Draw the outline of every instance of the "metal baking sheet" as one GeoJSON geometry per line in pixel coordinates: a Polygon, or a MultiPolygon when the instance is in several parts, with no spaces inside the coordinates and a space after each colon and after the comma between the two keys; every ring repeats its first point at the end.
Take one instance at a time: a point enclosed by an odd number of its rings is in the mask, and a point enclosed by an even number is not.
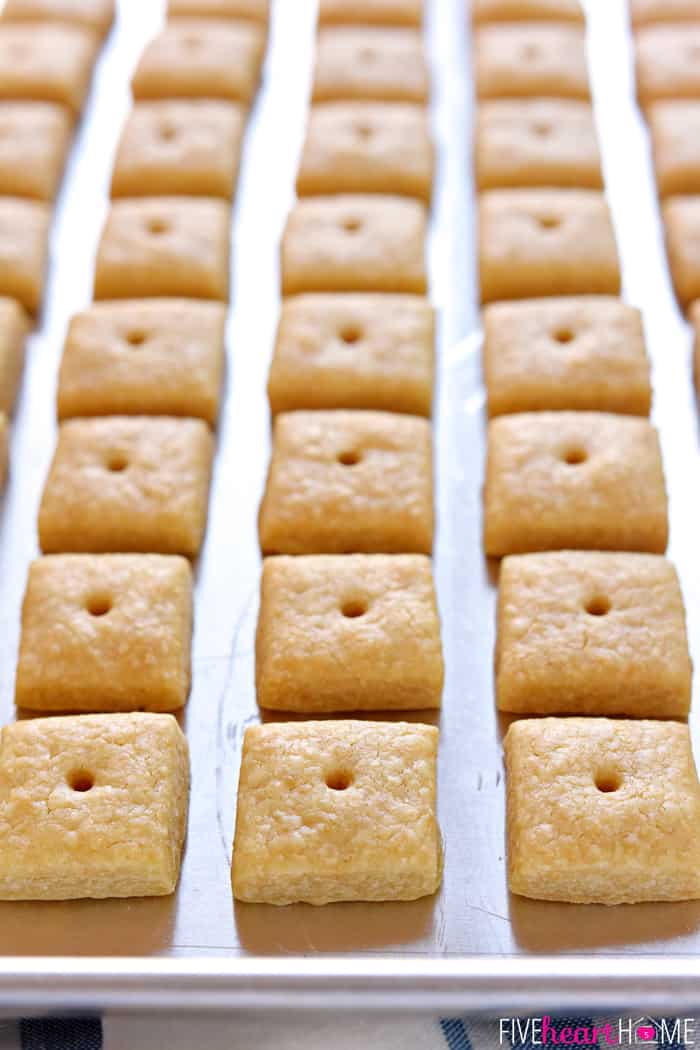
{"type": "MultiPolygon", "coordinates": [[[[439,381],[435,422],[438,527],[435,560],[447,671],[440,725],[439,814],[446,848],[444,885],[438,897],[413,903],[274,908],[232,904],[229,869],[240,746],[245,727],[258,718],[253,681],[253,652],[260,565],[255,522],[270,450],[265,385],[279,306],[278,241],[289,209],[306,116],[313,54],[315,0],[276,0],[263,86],[251,117],[233,223],[233,304],[228,333],[228,369],[205,550],[197,566],[193,691],[183,721],[191,746],[193,784],[187,846],[179,891],[171,899],[0,905],[0,1010],[59,1007],[206,1008],[254,1006],[512,1010],[577,1005],[672,1010],[695,1004],[700,986],[700,902],[604,908],[539,903],[508,897],[505,872],[502,730],[494,708],[492,676],[496,574],[482,556],[480,495],[485,451],[484,399],[480,371],[470,134],[472,113],[468,35],[462,0],[426,0],[438,172],[429,248],[432,298],[439,309],[439,381]]],[[[95,247],[105,212],[114,147],[129,106],[128,79],[141,50],[165,18],[163,0],[122,0],[117,24],[100,61],[91,100],[77,137],[53,229],[53,261],[44,318],[31,343],[12,439],[11,472],[0,515],[0,713],[4,722],[14,719],[13,688],[20,610],[28,563],[37,553],[36,512],[55,441],[55,384],[68,317],[90,301],[95,247]]],[[[589,0],[590,66],[608,186],[623,262],[625,297],[643,308],[654,369],[654,418],[661,430],[672,517],[671,555],[679,567],[686,598],[692,651],[700,655],[700,584],[696,569],[700,501],[697,412],[691,385],[689,333],[676,308],[667,275],[646,134],[634,103],[630,43],[623,0],[589,0]]]]}

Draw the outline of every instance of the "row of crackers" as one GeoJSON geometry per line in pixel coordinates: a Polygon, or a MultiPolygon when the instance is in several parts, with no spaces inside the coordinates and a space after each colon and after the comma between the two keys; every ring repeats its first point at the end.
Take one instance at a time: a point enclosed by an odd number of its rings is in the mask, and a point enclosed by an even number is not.
{"type": "MultiPolygon", "coordinates": [[[[115,162],[111,205],[97,252],[94,305],[70,321],[58,382],[59,437],[39,510],[39,542],[44,555],[31,564],[24,599],[15,695],[17,706],[34,712],[81,712],[18,722],[4,729],[0,822],[7,845],[0,868],[0,896],[10,900],[171,894],[178,881],[188,813],[189,763],[186,739],[171,713],[185,704],[190,686],[193,583],[189,560],[198,557],[205,535],[209,489],[224,368],[231,212],[246,111],[258,82],[267,32],[267,5],[243,1],[217,5],[172,0],[169,22],[144,51],[133,78],[135,105],[122,132],[115,162]]],[[[100,0],[61,0],[52,6],[96,13],[100,0]]]]}
{"type": "MultiPolygon", "coordinates": [[[[664,558],[668,536],[667,500],[658,434],[646,418],[652,400],[641,313],[617,299],[621,280],[614,234],[605,198],[593,120],[589,100],[582,11],[566,0],[544,4],[519,4],[564,23],[494,26],[476,33],[476,89],[482,98],[555,94],[567,101],[488,102],[479,120],[476,140],[478,184],[528,188],[486,189],[480,200],[481,300],[530,300],[493,303],[484,310],[484,366],[490,417],[484,505],[484,542],[487,555],[501,558],[495,671],[497,705],[503,712],[554,717],[513,722],[506,735],[508,875],[512,892],[541,899],[606,903],[683,899],[700,895],[694,827],[700,814],[700,793],[686,721],[691,699],[691,668],[682,595],[675,568],[664,558]],[[509,120],[513,136],[507,149],[504,129],[509,120]]],[[[641,21],[668,5],[633,4],[633,17],[641,21]]]]}
{"type": "MultiPolygon", "coordinates": [[[[297,178],[298,199],[290,214],[281,244],[282,308],[268,385],[273,424],[272,457],[259,517],[260,542],[264,560],[256,648],[256,694],[262,708],[306,714],[425,711],[440,706],[444,673],[438,613],[430,559],[434,530],[431,414],[434,382],[435,313],[427,298],[426,245],[434,159],[428,112],[429,85],[421,29],[423,4],[414,0],[321,0],[311,110],[297,178]]],[[[436,813],[437,729],[423,722],[349,720],[272,722],[249,728],[244,739],[232,865],[233,892],[237,900],[277,904],[347,900],[408,900],[436,892],[441,880],[442,852],[436,813]]]]}

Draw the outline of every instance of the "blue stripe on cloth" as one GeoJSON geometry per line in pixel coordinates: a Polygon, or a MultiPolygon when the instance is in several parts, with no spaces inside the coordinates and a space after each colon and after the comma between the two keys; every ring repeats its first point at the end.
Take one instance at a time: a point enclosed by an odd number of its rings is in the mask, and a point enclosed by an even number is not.
{"type": "Polygon", "coordinates": [[[103,1043],[102,1034],[102,1024],[100,1019],[24,1019],[20,1021],[21,1050],[102,1050],[103,1043]]]}
{"type": "Polygon", "coordinates": [[[447,1043],[449,1050],[472,1050],[472,1045],[467,1032],[464,1022],[460,1019],[441,1019],[440,1025],[443,1035],[447,1043]]]}

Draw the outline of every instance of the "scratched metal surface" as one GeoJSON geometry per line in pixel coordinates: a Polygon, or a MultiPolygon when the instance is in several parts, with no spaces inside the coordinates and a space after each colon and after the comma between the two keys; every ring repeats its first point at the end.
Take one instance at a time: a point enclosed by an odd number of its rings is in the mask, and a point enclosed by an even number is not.
{"type": "MultiPolygon", "coordinates": [[[[435,559],[447,670],[441,725],[439,808],[446,849],[444,886],[436,898],[408,904],[271,907],[232,906],[229,867],[239,754],[243,728],[258,717],[253,686],[253,648],[260,563],[256,539],[256,515],[269,453],[269,424],[264,389],[278,311],[278,241],[293,195],[293,183],[304,126],[312,56],[315,0],[276,0],[265,82],[252,116],[234,218],[233,307],[229,329],[226,396],[220,425],[207,540],[197,571],[194,684],[184,721],[191,745],[193,781],[188,840],[180,888],[171,899],[0,905],[0,954],[184,957],[299,954],[312,952],[440,955],[564,953],[689,953],[699,947],[700,903],[601,909],[510,900],[506,889],[501,734],[493,703],[494,578],[480,551],[480,493],[484,455],[484,413],[478,354],[474,225],[469,150],[471,111],[468,41],[461,0],[432,0],[427,29],[434,88],[433,112],[439,164],[430,246],[432,296],[441,312],[436,437],[438,532],[435,559]]],[[[15,717],[12,699],[20,607],[28,563],[37,553],[35,516],[53,447],[55,383],[65,327],[70,314],[89,302],[95,246],[105,212],[113,149],[129,105],[128,79],[142,47],[163,20],[163,0],[122,1],[116,28],[100,61],[91,101],[77,138],[54,229],[52,274],[43,322],[33,338],[13,435],[11,474],[0,515],[0,713],[5,722],[15,717]]],[[[654,367],[655,419],[660,426],[672,509],[671,554],[681,569],[693,651],[700,655],[700,592],[695,569],[700,500],[697,418],[690,380],[689,335],[676,309],[666,274],[646,137],[633,101],[629,44],[622,0],[589,3],[590,59],[608,186],[623,259],[626,296],[644,309],[654,367]]]]}

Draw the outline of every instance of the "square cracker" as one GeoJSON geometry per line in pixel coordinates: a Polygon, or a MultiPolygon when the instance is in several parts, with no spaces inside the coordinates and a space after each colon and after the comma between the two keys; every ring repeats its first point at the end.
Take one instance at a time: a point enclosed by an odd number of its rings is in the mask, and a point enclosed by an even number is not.
{"type": "Polygon", "coordinates": [[[404,26],[419,26],[423,18],[423,0],[319,0],[319,24],[346,24],[353,23],[369,25],[404,26]]]}
{"type": "Polygon", "coordinates": [[[485,496],[484,542],[489,556],[562,549],[591,549],[664,553],[668,537],[667,499],[657,430],[645,419],[592,412],[542,412],[500,417],[489,422],[485,496]]]}
{"type": "Polygon", "coordinates": [[[265,28],[250,21],[235,22],[211,19],[184,18],[170,21],[145,49],[132,79],[132,90],[135,99],[204,98],[250,102],[255,94],[260,76],[266,37],[265,28]]]}
{"type": "Polygon", "coordinates": [[[635,35],[637,90],[640,104],[644,106],[659,99],[694,99],[700,95],[700,65],[697,57],[700,50],[700,24],[644,25],[635,35]]]}
{"type": "Polygon", "coordinates": [[[680,900],[700,897],[700,792],[687,725],[668,722],[573,718],[551,718],[515,721],[505,737],[507,797],[508,880],[511,892],[538,899],[613,905],[646,901],[680,900]]]}
{"type": "Polygon", "coordinates": [[[413,900],[436,892],[441,882],[442,852],[436,813],[436,765],[438,730],[429,725],[346,720],[258,725],[246,729],[240,775],[232,867],[233,894],[238,900],[279,905],[302,901],[316,905],[337,901],[413,900]]]}
{"type": "Polygon", "coordinates": [[[71,139],[72,123],[70,113],[63,106],[53,103],[29,102],[3,102],[0,108],[0,195],[24,197],[47,201],[53,200],[59,188],[71,139]]]}
{"type": "Polygon", "coordinates": [[[663,202],[662,208],[669,265],[676,294],[681,304],[685,306],[700,297],[700,196],[670,197],[663,202]]]}
{"type": "Polygon", "coordinates": [[[483,303],[501,299],[524,299],[555,295],[618,294],[620,290],[620,272],[616,242],[608,206],[602,194],[594,190],[554,189],[504,190],[485,191],[479,198],[479,254],[481,297],[483,303]]]}
{"type": "Polygon", "coordinates": [[[630,9],[631,21],[635,27],[649,22],[677,22],[684,21],[697,22],[700,17],[700,8],[697,0],[630,0],[630,9]]]}
{"type": "Polygon", "coordinates": [[[328,197],[312,197],[299,200],[290,213],[282,239],[281,252],[282,295],[306,292],[366,292],[425,293],[427,286],[425,247],[427,232],[427,210],[422,202],[394,196],[348,194],[328,197]]]}
{"type": "Polygon", "coordinates": [[[515,100],[500,99],[483,102],[477,109],[474,152],[477,188],[561,187],[602,188],[603,184],[600,153],[592,109],[588,103],[575,100],[537,99],[515,100]]]}
{"type": "Polygon", "coordinates": [[[647,113],[658,189],[661,196],[700,193],[700,101],[665,100],[650,104],[647,113]]]}
{"type": "Polygon", "coordinates": [[[434,310],[428,300],[418,296],[351,293],[342,295],[314,294],[294,296],[283,301],[275,349],[268,381],[268,392],[272,414],[301,409],[371,409],[430,417],[433,397],[435,324],[434,310]]]}
{"type": "Polygon", "coordinates": [[[345,193],[378,193],[399,194],[429,200],[432,192],[434,156],[427,111],[424,107],[410,103],[361,102],[320,103],[312,107],[296,185],[299,196],[345,193]]]}
{"type": "Polygon", "coordinates": [[[261,600],[256,639],[256,683],[258,704],[265,708],[290,711],[317,712],[404,710],[440,707],[444,674],[439,619],[429,558],[419,555],[360,555],[268,557],[263,566],[261,600]]]}
{"type": "Polygon", "coordinates": [[[495,98],[540,97],[591,99],[585,52],[585,36],[583,27],[571,24],[514,23],[483,26],[476,31],[474,44],[475,84],[477,99],[495,98]]]}
{"type": "Polygon", "coordinates": [[[23,368],[25,353],[25,344],[29,329],[28,318],[20,305],[12,299],[0,297],[0,412],[8,416],[12,413],[23,368]]]}
{"type": "Polygon", "coordinates": [[[107,417],[100,419],[71,420],[60,424],[57,446],[42,497],[39,515],[39,541],[43,553],[75,552],[80,553],[132,552],[197,555],[205,533],[214,438],[202,420],[130,417],[107,417]]]}
{"type": "Polygon", "coordinates": [[[185,557],[161,555],[90,555],[71,554],[42,557],[31,563],[22,609],[22,628],[14,696],[17,707],[43,711],[167,711],[183,707],[190,688],[190,654],[192,627],[192,571],[185,557]]]}
{"type": "Polygon", "coordinates": [[[101,237],[96,260],[94,294],[96,299],[142,298],[164,296],[197,298],[227,301],[229,291],[230,209],[226,201],[210,198],[148,197],[147,198],[118,200],[112,203],[101,237]]]}
{"type": "Polygon", "coordinates": [[[218,417],[225,358],[225,334],[226,306],[220,303],[170,299],[96,303],[72,318],[68,330],[59,376],[57,401],[59,419],[82,416],[137,415],[149,416],[160,415],[202,418],[214,427],[218,417]]]}
{"type": "Polygon", "coordinates": [[[222,18],[243,19],[248,18],[256,21],[267,22],[269,18],[269,0],[169,0],[168,7],[168,16],[196,16],[208,18],[222,18]]]}
{"type": "Polygon", "coordinates": [[[4,102],[13,100],[54,102],[64,105],[76,115],[81,110],[89,89],[98,43],[97,35],[78,26],[49,23],[15,23],[0,19],[0,100],[4,102]]]}
{"type": "Polygon", "coordinates": [[[399,101],[426,103],[429,95],[429,78],[421,34],[417,29],[349,26],[331,26],[319,31],[313,87],[313,102],[340,100],[399,101]]]}
{"type": "Polygon", "coordinates": [[[688,646],[683,599],[676,570],[664,557],[652,554],[569,551],[540,554],[514,555],[503,559],[499,580],[496,680],[497,703],[500,710],[533,715],[600,715],[645,718],[686,718],[690,707],[692,670],[688,646]]]}
{"type": "Polygon", "coordinates": [[[272,456],[259,518],[260,545],[264,554],[431,553],[433,537],[433,485],[431,429],[427,419],[379,412],[284,412],[274,422],[272,456]]]}
{"type": "Polygon", "coordinates": [[[137,103],[128,118],[122,133],[115,159],[111,191],[113,197],[135,197],[165,195],[206,196],[232,198],[237,178],[245,123],[245,112],[240,105],[222,101],[198,100],[166,100],[137,103]]]}
{"type": "Polygon", "coordinates": [[[490,416],[548,410],[592,410],[634,415],[649,415],[651,403],[650,371],[640,311],[614,297],[582,296],[576,297],[494,303],[484,309],[483,367],[490,416]]]}
{"type": "Polygon", "coordinates": [[[472,19],[476,22],[499,22],[536,21],[540,20],[562,22],[570,21],[582,23],[586,20],[579,0],[471,0],[472,19]]]}
{"type": "Polygon", "coordinates": [[[72,23],[105,35],[113,23],[115,10],[115,0],[6,0],[1,16],[5,20],[13,20],[21,22],[41,22],[45,23],[58,22],[72,23]]]}
{"type": "Polygon", "coordinates": [[[167,895],[176,890],[187,821],[189,782],[189,760],[186,740],[173,715],[132,713],[41,718],[16,722],[0,730],[3,762],[0,766],[0,834],[4,843],[0,856],[0,900],[50,900],[167,895]]]}
{"type": "Polygon", "coordinates": [[[49,253],[49,230],[51,219],[51,211],[47,204],[14,197],[0,197],[0,295],[15,299],[32,314],[36,314],[41,306],[49,253]]]}

